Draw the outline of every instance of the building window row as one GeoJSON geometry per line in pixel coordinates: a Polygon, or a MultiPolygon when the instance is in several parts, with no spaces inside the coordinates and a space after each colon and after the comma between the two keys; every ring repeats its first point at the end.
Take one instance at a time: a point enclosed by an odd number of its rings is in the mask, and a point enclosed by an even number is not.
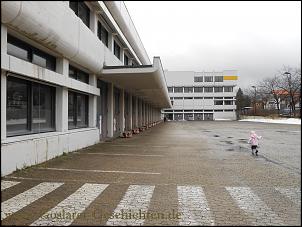
{"type": "Polygon", "coordinates": [[[56,70],[56,58],[32,46],[8,34],[7,37],[7,54],[14,56],[21,59],[32,63],[51,70],[54,71],[56,70]]]}
{"type": "Polygon", "coordinates": [[[77,68],[70,65],[69,66],[69,77],[82,82],[89,84],[89,74],[84,72],[81,70],[77,68]]]}
{"type": "Polygon", "coordinates": [[[213,80],[216,82],[223,82],[223,76],[213,76],[215,77],[211,76],[195,76],[194,78],[194,82],[213,82],[213,80]]]}
{"type": "Polygon", "coordinates": [[[187,110],[179,109],[178,110],[176,109],[172,110],[174,109],[168,109],[170,110],[165,110],[162,112],[167,113],[174,113],[172,112],[176,113],[175,112],[179,113],[188,112],[233,112],[236,110],[232,109],[217,109],[213,110],[203,109],[187,110]]]}
{"type": "MultiPolygon", "coordinates": [[[[69,6],[88,28],[90,27],[90,10],[88,6],[83,2],[77,1],[69,1],[69,6]]],[[[99,20],[97,26],[97,35],[99,39],[101,40],[106,47],[109,47],[109,33],[107,29],[102,24],[99,20]]],[[[114,39],[113,48],[113,52],[116,57],[120,60],[122,60],[121,51],[121,46],[114,39]]],[[[124,58],[124,65],[130,65],[129,58],[125,53],[124,58]]],[[[134,60],[133,60],[131,66],[135,66],[139,64],[134,60]]]]}
{"type": "Polygon", "coordinates": [[[227,99],[226,101],[228,101],[228,99],[233,99],[231,101],[236,98],[234,97],[170,97],[170,100],[175,100],[190,99],[216,99],[214,100],[219,99],[224,100],[222,99],[227,99]]]}
{"type": "Polygon", "coordinates": [[[214,87],[168,87],[168,92],[171,93],[194,93],[211,93],[214,91],[215,93],[224,92],[233,92],[233,86],[216,86],[214,87]]]}

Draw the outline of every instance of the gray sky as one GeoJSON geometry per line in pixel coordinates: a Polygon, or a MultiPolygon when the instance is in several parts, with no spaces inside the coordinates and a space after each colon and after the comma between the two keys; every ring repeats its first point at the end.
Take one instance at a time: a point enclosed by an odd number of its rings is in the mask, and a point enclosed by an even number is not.
{"type": "Polygon", "coordinates": [[[172,2],[124,1],[151,61],[154,56],[160,56],[165,69],[172,70],[211,71],[220,71],[226,69],[236,69],[239,73],[239,86],[245,88],[255,83],[262,78],[273,76],[283,65],[295,67],[301,67],[301,2],[297,1],[293,2],[236,2],[190,2],[178,1],[172,2]]]}

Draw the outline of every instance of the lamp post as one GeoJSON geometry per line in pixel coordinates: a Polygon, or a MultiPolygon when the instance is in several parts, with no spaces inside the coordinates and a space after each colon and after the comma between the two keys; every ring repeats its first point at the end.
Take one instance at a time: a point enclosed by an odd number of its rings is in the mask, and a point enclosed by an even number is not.
{"type": "Polygon", "coordinates": [[[290,101],[290,116],[292,116],[292,111],[294,107],[293,106],[293,102],[291,101],[294,101],[290,99],[292,99],[292,93],[291,78],[291,73],[286,71],[286,72],[283,73],[283,75],[285,75],[287,77],[289,89],[290,101]]]}
{"type": "Polygon", "coordinates": [[[256,86],[252,86],[250,87],[254,88],[255,93],[254,94],[254,117],[256,114],[256,86]]]}

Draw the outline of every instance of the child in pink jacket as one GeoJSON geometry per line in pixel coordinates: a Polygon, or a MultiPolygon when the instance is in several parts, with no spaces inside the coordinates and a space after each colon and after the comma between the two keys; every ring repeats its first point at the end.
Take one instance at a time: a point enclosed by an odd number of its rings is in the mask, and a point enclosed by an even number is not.
{"type": "Polygon", "coordinates": [[[260,138],[261,140],[262,136],[258,136],[255,132],[256,131],[251,131],[250,137],[248,143],[251,144],[252,154],[253,156],[254,154],[254,150],[256,150],[255,155],[256,153],[256,157],[258,155],[257,152],[258,154],[258,149],[257,149],[259,144],[258,140],[259,141],[260,138]]]}

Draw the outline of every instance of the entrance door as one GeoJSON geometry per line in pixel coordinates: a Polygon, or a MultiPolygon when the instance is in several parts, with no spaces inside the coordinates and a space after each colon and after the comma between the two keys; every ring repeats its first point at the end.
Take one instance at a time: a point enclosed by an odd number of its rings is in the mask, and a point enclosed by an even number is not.
{"type": "Polygon", "coordinates": [[[113,127],[113,131],[114,137],[118,137],[120,134],[120,102],[120,90],[118,88],[114,88],[114,110],[113,127]]]}
{"type": "Polygon", "coordinates": [[[100,80],[97,80],[97,86],[100,90],[100,96],[97,97],[97,127],[99,128],[100,132],[100,140],[104,140],[107,136],[107,124],[108,108],[108,104],[107,106],[108,100],[108,88],[107,83],[100,80]]]}

